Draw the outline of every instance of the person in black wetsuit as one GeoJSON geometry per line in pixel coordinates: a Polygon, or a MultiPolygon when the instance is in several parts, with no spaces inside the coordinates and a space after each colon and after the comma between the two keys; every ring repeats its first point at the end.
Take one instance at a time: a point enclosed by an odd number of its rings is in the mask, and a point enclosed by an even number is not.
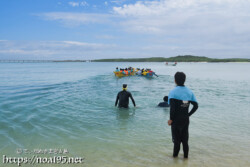
{"type": "Polygon", "coordinates": [[[165,102],[160,102],[158,105],[158,107],[169,107],[168,100],[168,96],[164,96],[163,101],[165,102]]]}
{"type": "Polygon", "coordinates": [[[168,121],[168,125],[171,126],[172,136],[172,140],[174,144],[173,155],[173,157],[177,157],[179,153],[180,149],[181,142],[183,146],[184,158],[188,158],[189,147],[188,143],[189,135],[188,128],[189,130],[189,118],[198,108],[198,104],[196,99],[194,95],[191,90],[184,86],[185,78],[186,80],[186,75],[182,72],[177,72],[175,75],[175,82],[177,86],[169,93],[170,115],[170,120],[168,121]],[[189,106],[192,103],[193,107],[189,113],[189,106]]]}
{"type": "Polygon", "coordinates": [[[127,90],[127,84],[123,84],[123,90],[118,93],[117,96],[115,104],[116,107],[119,100],[119,102],[118,107],[121,108],[121,107],[124,108],[128,108],[129,104],[129,99],[130,97],[133,103],[134,107],[136,107],[136,105],[131,93],[128,91],[127,90]]]}

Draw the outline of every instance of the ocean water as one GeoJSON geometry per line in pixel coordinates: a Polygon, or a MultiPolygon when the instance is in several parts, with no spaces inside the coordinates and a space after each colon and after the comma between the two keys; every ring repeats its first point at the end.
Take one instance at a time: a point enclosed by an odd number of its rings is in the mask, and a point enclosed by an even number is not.
{"type": "MultiPolygon", "coordinates": [[[[67,149],[69,153],[65,155],[84,157],[84,163],[74,166],[99,167],[160,167],[171,166],[178,167],[187,166],[198,167],[202,166],[209,167],[213,166],[224,167],[241,167],[250,166],[250,74],[250,63],[180,63],[176,66],[167,66],[163,63],[0,63],[0,147],[1,159],[0,166],[17,166],[17,164],[3,164],[2,155],[17,157],[30,157],[35,154],[17,154],[16,149],[67,149]],[[199,103],[199,108],[190,119],[189,137],[190,151],[189,160],[184,160],[182,151],[177,159],[172,158],[173,144],[171,140],[171,132],[167,122],[169,118],[169,109],[157,108],[156,106],[169,91],[175,87],[173,75],[178,71],[183,71],[187,74],[186,86],[193,90],[199,103]],[[116,78],[112,71],[117,67],[124,67],[130,66],[151,68],[160,76],[150,79],[136,76],[121,78],[116,78]],[[138,107],[134,108],[130,102],[130,109],[119,109],[114,106],[116,95],[121,89],[123,83],[128,84],[128,90],[132,93],[138,107]]],[[[42,164],[34,166],[60,166],[57,164],[42,164]]],[[[33,166],[28,163],[21,166],[33,166]]],[[[55,155],[46,154],[47,157],[55,155]]]]}

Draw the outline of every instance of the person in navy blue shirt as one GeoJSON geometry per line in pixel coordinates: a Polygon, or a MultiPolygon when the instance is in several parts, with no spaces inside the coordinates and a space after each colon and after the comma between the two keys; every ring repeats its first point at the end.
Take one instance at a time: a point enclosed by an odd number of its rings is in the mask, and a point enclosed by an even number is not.
{"type": "Polygon", "coordinates": [[[116,107],[118,103],[118,107],[121,108],[128,108],[129,106],[129,97],[132,101],[135,108],[136,106],[136,105],[132,95],[128,90],[127,92],[127,84],[123,84],[122,92],[121,90],[117,95],[116,101],[115,104],[116,107]],[[118,102],[119,100],[119,104],[118,102]]]}
{"type": "Polygon", "coordinates": [[[168,96],[164,96],[163,101],[164,102],[160,102],[158,105],[158,107],[169,107],[168,100],[168,96]]]}

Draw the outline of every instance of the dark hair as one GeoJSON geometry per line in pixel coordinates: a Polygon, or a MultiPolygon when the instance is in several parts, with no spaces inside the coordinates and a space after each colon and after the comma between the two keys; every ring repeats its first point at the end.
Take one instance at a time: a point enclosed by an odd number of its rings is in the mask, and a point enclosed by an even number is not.
{"type": "Polygon", "coordinates": [[[163,100],[166,102],[167,100],[168,102],[168,96],[164,96],[163,100]]]}
{"type": "Polygon", "coordinates": [[[186,79],[186,75],[182,72],[176,72],[175,76],[174,76],[176,84],[178,85],[176,86],[184,86],[184,84],[186,79]]]}
{"type": "Polygon", "coordinates": [[[127,84],[123,84],[123,88],[127,88],[127,84]]]}

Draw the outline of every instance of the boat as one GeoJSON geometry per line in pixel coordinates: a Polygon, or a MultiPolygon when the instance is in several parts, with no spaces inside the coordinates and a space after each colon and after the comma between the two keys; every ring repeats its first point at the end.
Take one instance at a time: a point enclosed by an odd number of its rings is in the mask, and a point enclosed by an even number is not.
{"type": "Polygon", "coordinates": [[[177,64],[177,62],[174,63],[170,63],[166,62],[165,65],[172,66],[176,66],[177,64]]]}
{"type": "Polygon", "coordinates": [[[127,74],[120,71],[114,71],[115,76],[120,77],[131,76],[135,75],[135,72],[134,72],[127,74]]]}
{"type": "Polygon", "coordinates": [[[130,70],[126,70],[124,69],[123,71],[123,69],[119,71],[117,70],[118,71],[114,71],[114,73],[116,77],[120,77],[131,76],[136,75],[136,72],[139,71],[134,68],[130,67],[128,69],[130,70]]]}
{"type": "Polygon", "coordinates": [[[134,69],[136,68],[129,68],[132,70],[125,70],[121,69],[120,71],[116,70],[118,71],[114,71],[115,76],[118,77],[135,76],[133,75],[142,76],[149,77],[153,77],[154,75],[158,77],[159,76],[155,74],[155,72],[150,69],[142,70],[138,69],[140,68],[134,69]]]}
{"type": "Polygon", "coordinates": [[[150,69],[146,69],[145,71],[141,73],[141,76],[149,77],[153,77],[154,75],[158,77],[159,76],[155,74],[155,72],[150,69]]]}

